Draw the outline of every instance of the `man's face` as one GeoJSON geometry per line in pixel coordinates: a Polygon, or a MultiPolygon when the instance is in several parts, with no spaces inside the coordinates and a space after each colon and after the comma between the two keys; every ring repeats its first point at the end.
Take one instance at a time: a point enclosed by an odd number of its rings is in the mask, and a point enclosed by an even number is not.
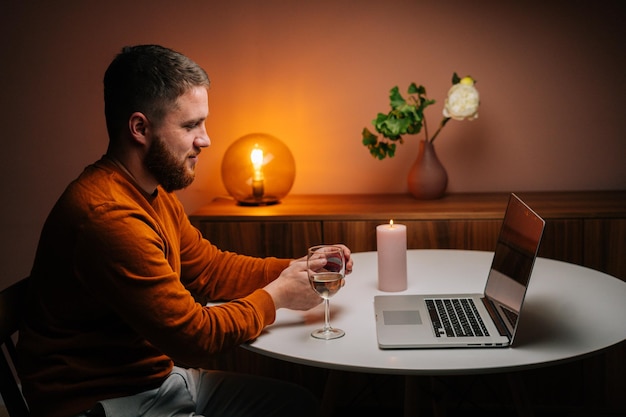
{"type": "Polygon", "coordinates": [[[195,176],[195,167],[201,148],[209,146],[210,142],[205,126],[205,121],[208,115],[208,97],[207,90],[203,87],[193,87],[178,98],[176,105],[172,110],[168,112],[160,123],[154,127],[152,139],[144,160],[145,167],[149,172],[166,191],[170,192],[184,188],[191,184],[195,176]]]}

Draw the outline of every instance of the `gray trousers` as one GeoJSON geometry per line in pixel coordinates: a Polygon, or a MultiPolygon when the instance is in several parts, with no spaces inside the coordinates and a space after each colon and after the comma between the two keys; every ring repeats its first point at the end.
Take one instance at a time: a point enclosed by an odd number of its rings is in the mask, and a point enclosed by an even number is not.
{"type": "Polygon", "coordinates": [[[243,374],[215,371],[208,371],[176,367],[160,387],[131,396],[100,401],[96,407],[81,414],[77,417],[185,417],[191,416],[202,417],[270,417],[318,416],[319,406],[316,398],[308,391],[294,384],[272,379],[243,374]]]}

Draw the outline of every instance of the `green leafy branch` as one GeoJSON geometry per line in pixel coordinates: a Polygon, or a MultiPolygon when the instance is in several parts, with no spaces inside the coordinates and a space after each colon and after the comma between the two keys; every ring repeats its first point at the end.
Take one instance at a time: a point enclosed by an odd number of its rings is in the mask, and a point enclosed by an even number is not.
{"type": "MultiPolygon", "coordinates": [[[[362,130],[362,142],[368,149],[372,156],[381,160],[387,157],[394,157],[397,143],[403,144],[403,135],[412,135],[417,134],[424,130],[426,140],[429,140],[427,125],[424,115],[424,110],[429,106],[435,103],[435,100],[429,99],[426,94],[426,90],[424,86],[411,83],[407,91],[407,100],[400,93],[397,85],[390,90],[390,104],[391,110],[386,114],[380,112],[372,122],[376,130],[382,137],[380,138],[366,127],[362,130]]],[[[430,141],[432,142],[450,118],[444,117],[435,133],[430,141]]],[[[453,85],[461,80],[455,72],[452,78],[453,85]]]]}

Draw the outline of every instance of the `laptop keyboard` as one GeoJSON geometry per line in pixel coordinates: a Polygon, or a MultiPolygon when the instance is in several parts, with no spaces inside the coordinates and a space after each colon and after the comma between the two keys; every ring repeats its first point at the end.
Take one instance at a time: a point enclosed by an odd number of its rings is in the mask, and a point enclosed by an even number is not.
{"type": "Polygon", "coordinates": [[[453,299],[442,298],[440,299],[434,298],[425,300],[431,319],[436,337],[463,337],[490,336],[483,321],[478,312],[473,300],[469,298],[453,299]]]}

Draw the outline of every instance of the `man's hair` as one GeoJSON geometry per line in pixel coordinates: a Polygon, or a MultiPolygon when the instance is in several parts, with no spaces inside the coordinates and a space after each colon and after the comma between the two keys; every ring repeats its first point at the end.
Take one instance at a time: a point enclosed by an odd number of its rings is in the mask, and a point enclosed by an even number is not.
{"type": "Polygon", "coordinates": [[[141,112],[150,120],[155,123],[159,123],[168,110],[172,108],[179,97],[193,87],[200,86],[209,88],[210,81],[205,71],[196,63],[180,53],[158,45],[139,45],[124,47],[111,63],[105,73],[104,84],[105,117],[110,140],[115,140],[122,130],[127,126],[130,115],[135,112],[141,112]]]}

